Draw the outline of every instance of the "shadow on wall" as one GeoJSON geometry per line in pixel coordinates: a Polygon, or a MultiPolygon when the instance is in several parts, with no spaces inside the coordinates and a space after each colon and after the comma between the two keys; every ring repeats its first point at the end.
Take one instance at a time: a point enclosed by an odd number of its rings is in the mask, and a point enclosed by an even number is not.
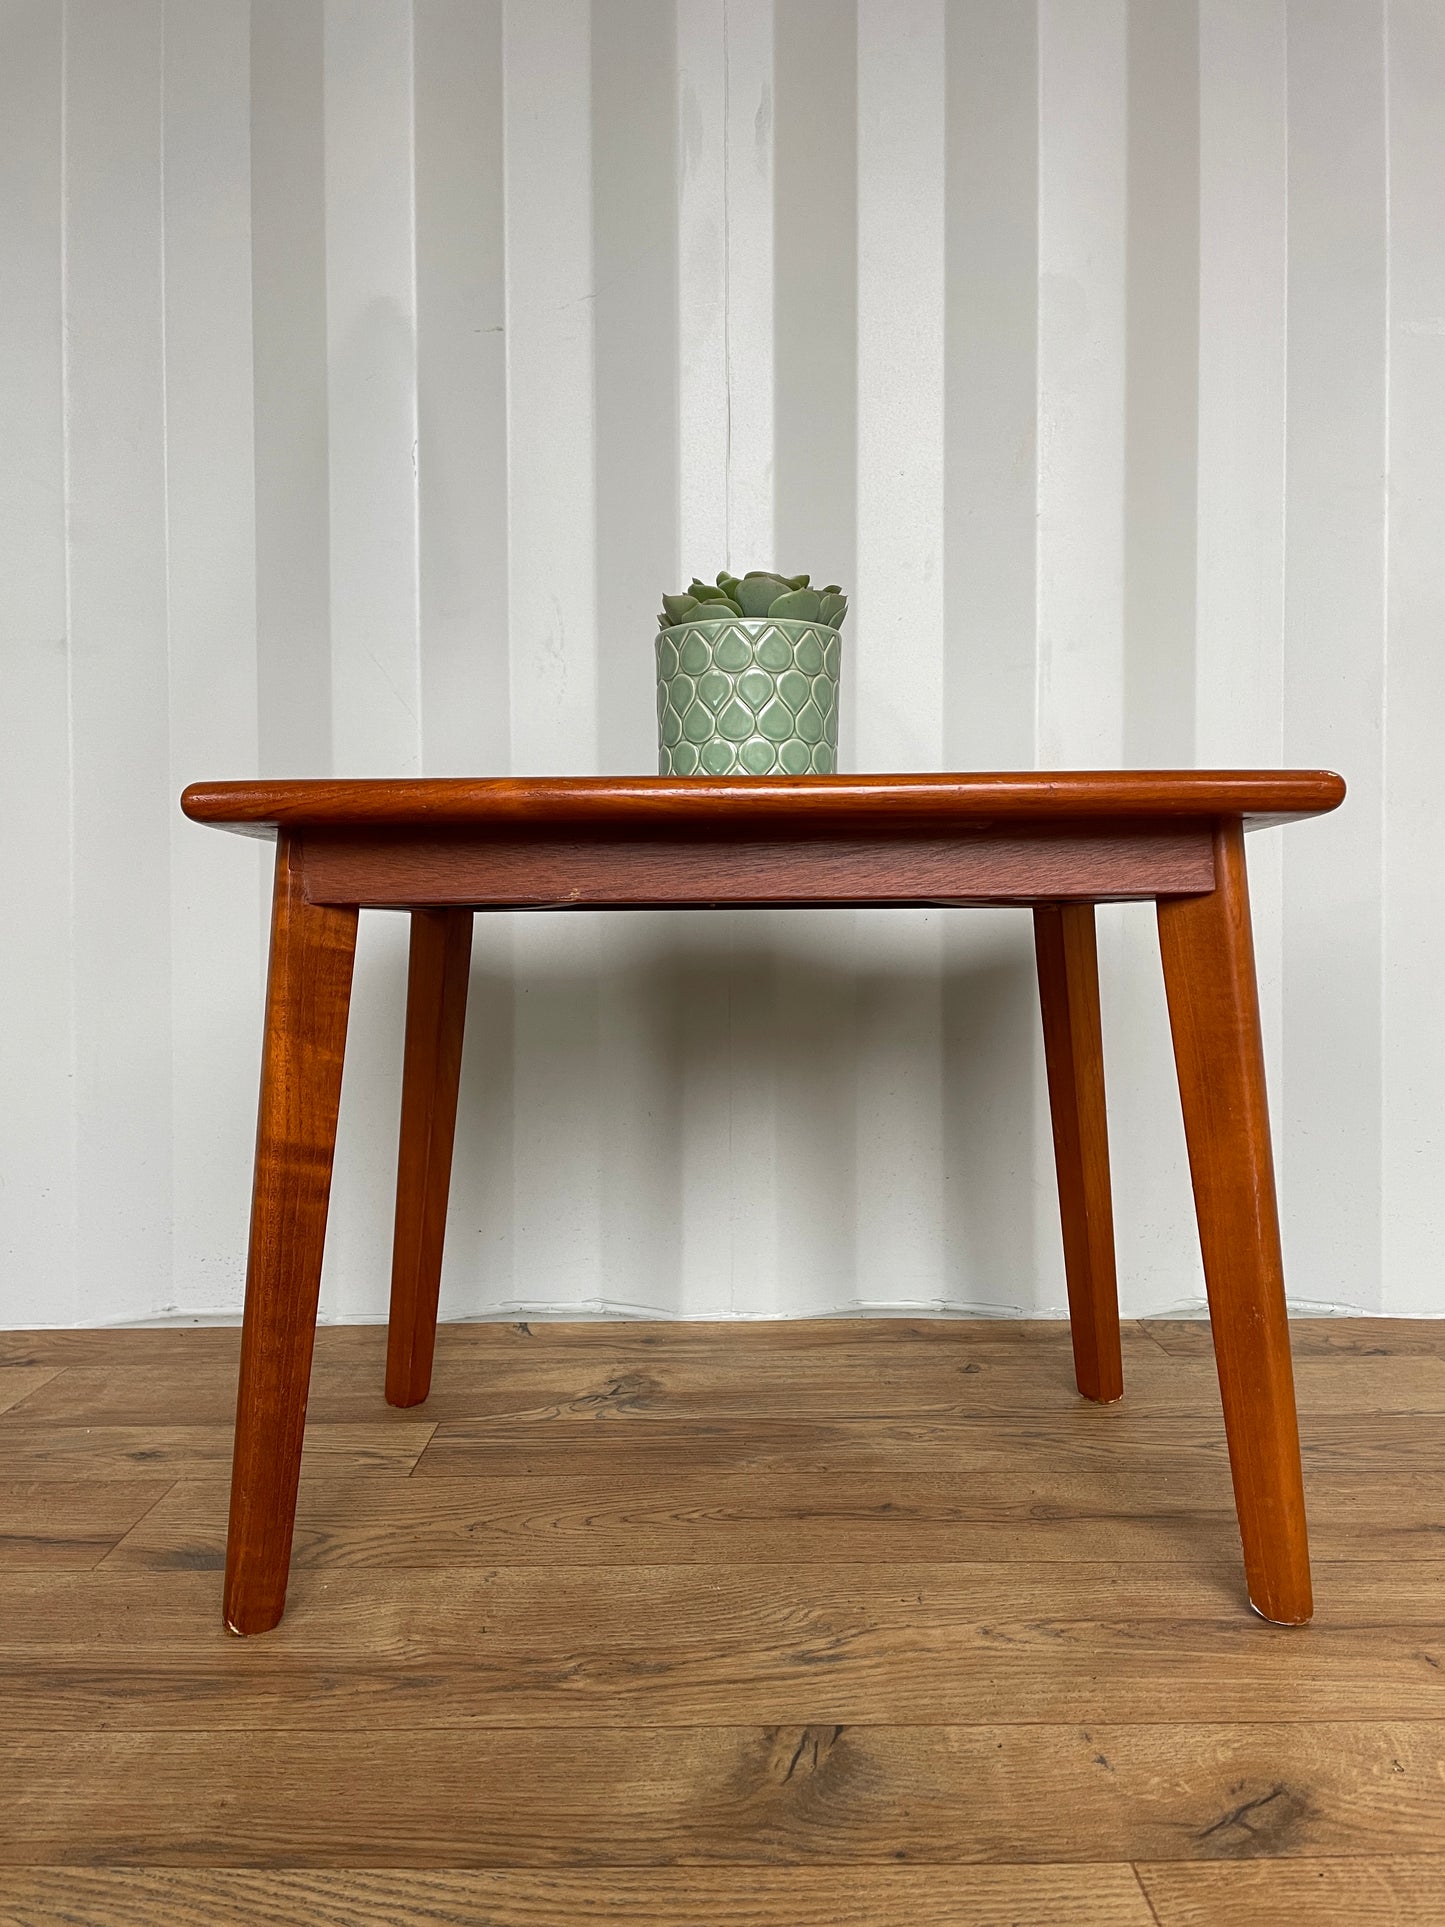
{"type": "Polygon", "coordinates": [[[890,1305],[1020,1309],[1063,1298],[1040,1281],[1034,1180],[1039,1029],[1030,919],[1021,912],[970,913],[970,932],[944,918],[939,954],[879,965],[854,949],[855,912],[810,913],[772,914],[774,942],[749,934],[749,915],[721,912],[609,919],[588,960],[509,961],[501,920],[478,919],[460,1100],[442,1316],[541,1308],[693,1315],[811,1313],[890,1305]],[[876,1230],[879,1201],[885,1226],[902,1225],[896,1245],[876,1230]]]}

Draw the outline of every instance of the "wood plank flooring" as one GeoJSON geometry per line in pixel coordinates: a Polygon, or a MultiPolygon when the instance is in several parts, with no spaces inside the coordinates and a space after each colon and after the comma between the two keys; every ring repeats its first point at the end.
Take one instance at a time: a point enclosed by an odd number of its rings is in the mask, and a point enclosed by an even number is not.
{"type": "Polygon", "coordinates": [[[1076,1399],[1062,1325],[890,1320],[703,1327],[617,1324],[443,1327],[432,1400],[406,1413],[383,1406],[384,1333],[368,1327],[320,1333],[288,1616],[277,1632],[242,1642],[221,1630],[219,1601],[237,1332],[204,1329],[0,1335],[0,1927],[198,1927],[231,1919],[290,1927],[617,1927],[1345,1927],[1445,1921],[1445,1322],[1315,1320],[1294,1326],[1319,1616],[1303,1631],[1266,1627],[1246,1609],[1207,1328],[1152,1322],[1125,1330],[1126,1400],[1102,1409],[1076,1399]]]}

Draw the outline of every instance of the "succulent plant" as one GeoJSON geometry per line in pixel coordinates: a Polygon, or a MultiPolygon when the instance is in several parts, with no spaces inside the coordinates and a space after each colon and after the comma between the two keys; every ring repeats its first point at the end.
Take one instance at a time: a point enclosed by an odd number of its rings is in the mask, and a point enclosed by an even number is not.
{"type": "Polygon", "coordinates": [[[665,595],[658,625],[662,630],[688,621],[711,620],[729,616],[756,618],[770,617],[821,623],[835,629],[840,628],[847,610],[847,599],[835,583],[820,589],[811,587],[808,574],[786,577],[770,571],[751,571],[742,578],[722,570],[713,585],[694,578],[688,590],[676,595],[665,595]]]}

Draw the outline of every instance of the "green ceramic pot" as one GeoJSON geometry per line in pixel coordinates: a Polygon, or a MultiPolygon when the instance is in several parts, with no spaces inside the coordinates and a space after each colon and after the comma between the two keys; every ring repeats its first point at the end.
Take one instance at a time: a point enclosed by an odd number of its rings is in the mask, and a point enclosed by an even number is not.
{"type": "Polygon", "coordinates": [[[836,772],[840,632],[822,623],[781,618],[724,616],[713,620],[689,620],[659,632],[656,642],[660,774],[667,775],[795,775],[836,772]]]}

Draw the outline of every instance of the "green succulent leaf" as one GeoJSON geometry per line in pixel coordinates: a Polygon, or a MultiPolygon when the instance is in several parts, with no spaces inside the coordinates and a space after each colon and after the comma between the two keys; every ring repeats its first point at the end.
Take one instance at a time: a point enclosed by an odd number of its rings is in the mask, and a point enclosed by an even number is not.
{"type": "Polygon", "coordinates": [[[687,591],[665,595],[658,625],[664,628],[693,621],[712,621],[731,616],[758,620],[771,615],[784,620],[818,622],[835,629],[843,622],[848,603],[837,583],[820,589],[811,587],[808,573],[786,577],[775,570],[753,570],[742,576],[723,568],[713,584],[694,576],[687,591]]]}
{"type": "Polygon", "coordinates": [[[754,576],[744,579],[738,586],[734,598],[739,604],[743,614],[758,618],[766,616],[778,595],[786,592],[782,584],[773,576],[754,576]]]}
{"type": "Polygon", "coordinates": [[[771,604],[767,613],[774,618],[807,621],[820,620],[821,598],[818,593],[804,586],[791,589],[777,597],[771,604]]]}

